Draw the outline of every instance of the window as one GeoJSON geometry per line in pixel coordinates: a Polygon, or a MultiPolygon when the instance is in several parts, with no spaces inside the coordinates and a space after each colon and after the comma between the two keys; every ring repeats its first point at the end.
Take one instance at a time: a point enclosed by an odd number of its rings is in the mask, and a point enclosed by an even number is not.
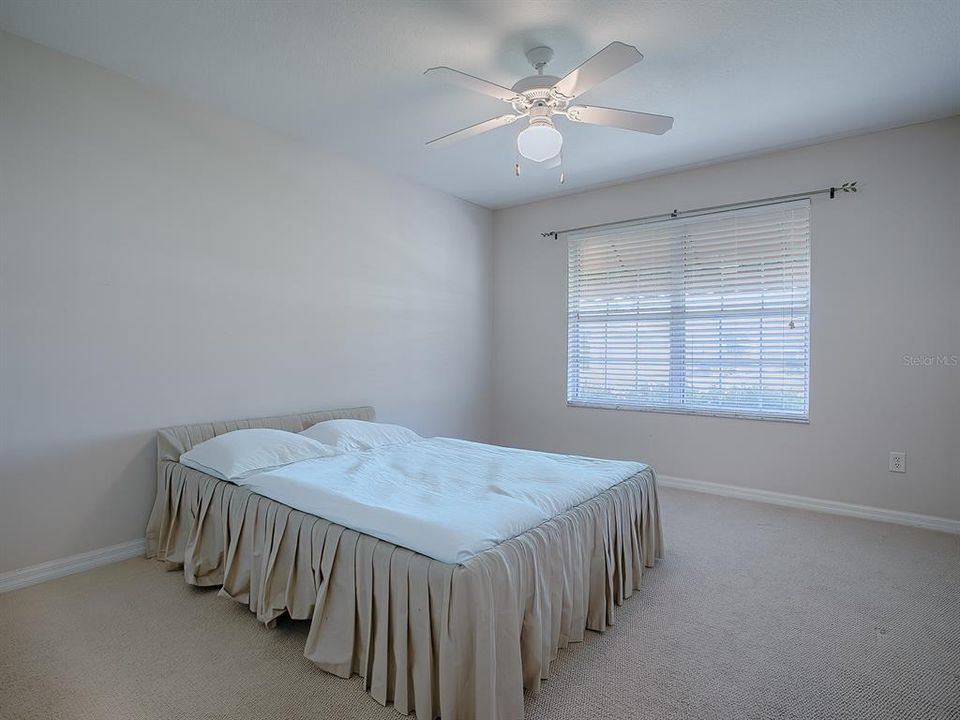
{"type": "Polygon", "coordinates": [[[798,420],[808,419],[810,283],[810,204],[809,199],[682,218],[582,231],[569,234],[568,404],[573,405],[798,420]]]}

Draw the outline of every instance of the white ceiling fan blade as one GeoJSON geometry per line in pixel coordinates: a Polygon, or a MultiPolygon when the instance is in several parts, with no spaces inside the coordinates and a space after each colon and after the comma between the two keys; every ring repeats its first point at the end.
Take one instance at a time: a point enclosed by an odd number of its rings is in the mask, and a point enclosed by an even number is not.
{"type": "Polygon", "coordinates": [[[424,75],[466,88],[495,98],[506,102],[510,102],[519,97],[517,93],[510,89],[456,70],[444,66],[431,68],[425,71],[424,75]]]}
{"type": "Polygon", "coordinates": [[[626,110],[592,106],[571,106],[567,111],[567,117],[577,122],[614,127],[658,135],[662,135],[672,128],[674,121],[672,117],[626,110]]]}
{"type": "Polygon", "coordinates": [[[510,124],[523,117],[523,115],[507,114],[484,121],[427,142],[427,146],[432,147],[442,147],[463,139],[475,136],[493,129],[510,124]]]}
{"type": "Polygon", "coordinates": [[[567,99],[572,99],[642,60],[643,56],[636,47],[616,41],[608,45],[556,83],[553,90],[567,99]]]}

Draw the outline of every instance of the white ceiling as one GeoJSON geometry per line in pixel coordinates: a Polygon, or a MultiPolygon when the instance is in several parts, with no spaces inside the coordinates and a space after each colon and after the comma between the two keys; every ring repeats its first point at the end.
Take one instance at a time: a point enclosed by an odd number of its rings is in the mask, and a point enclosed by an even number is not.
{"type": "Polygon", "coordinates": [[[588,187],[821,139],[960,113],[960,3],[956,0],[702,0],[638,2],[540,1],[415,2],[400,0],[333,2],[294,0],[0,0],[0,27],[66,53],[211,104],[287,134],[319,144],[488,207],[504,207],[588,187]],[[523,51],[545,43],[556,50],[547,72],[561,76],[613,39],[637,45],[646,60],[581,97],[583,102],[675,116],[675,129],[661,137],[557,121],[565,137],[566,185],[558,186],[556,172],[514,174],[516,124],[441,150],[423,147],[429,139],[503,113],[509,107],[493,99],[422,77],[425,68],[445,64],[507,86],[531,72],[523,51]]]}

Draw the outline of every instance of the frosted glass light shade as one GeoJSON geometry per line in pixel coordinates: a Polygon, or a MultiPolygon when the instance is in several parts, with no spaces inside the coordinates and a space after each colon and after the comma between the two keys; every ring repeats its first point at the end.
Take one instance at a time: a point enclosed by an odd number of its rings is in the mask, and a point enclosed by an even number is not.
{"type": "Polygon", "coordinates": [[[535,162],[543,162],[556,156],[561,151],[563,139],[561,133],[550,124],[532,124],[521,132],[517,139],[518,151],[524,157],[535,162]]]}

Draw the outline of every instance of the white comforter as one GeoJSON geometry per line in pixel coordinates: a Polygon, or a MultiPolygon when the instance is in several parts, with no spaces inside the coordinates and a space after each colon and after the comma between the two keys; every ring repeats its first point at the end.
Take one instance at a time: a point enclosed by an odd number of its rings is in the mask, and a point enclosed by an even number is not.
{"type": "Polygon", "coordinates": [[[434,438],[326,458],[301,461],[273,471],[257,474],[236,482],[261,495],[360,532],[394,543],[447,563],[458,563],[528,530],[647,468],[645,464],[518,450],[453,439],[434,438]]]}

